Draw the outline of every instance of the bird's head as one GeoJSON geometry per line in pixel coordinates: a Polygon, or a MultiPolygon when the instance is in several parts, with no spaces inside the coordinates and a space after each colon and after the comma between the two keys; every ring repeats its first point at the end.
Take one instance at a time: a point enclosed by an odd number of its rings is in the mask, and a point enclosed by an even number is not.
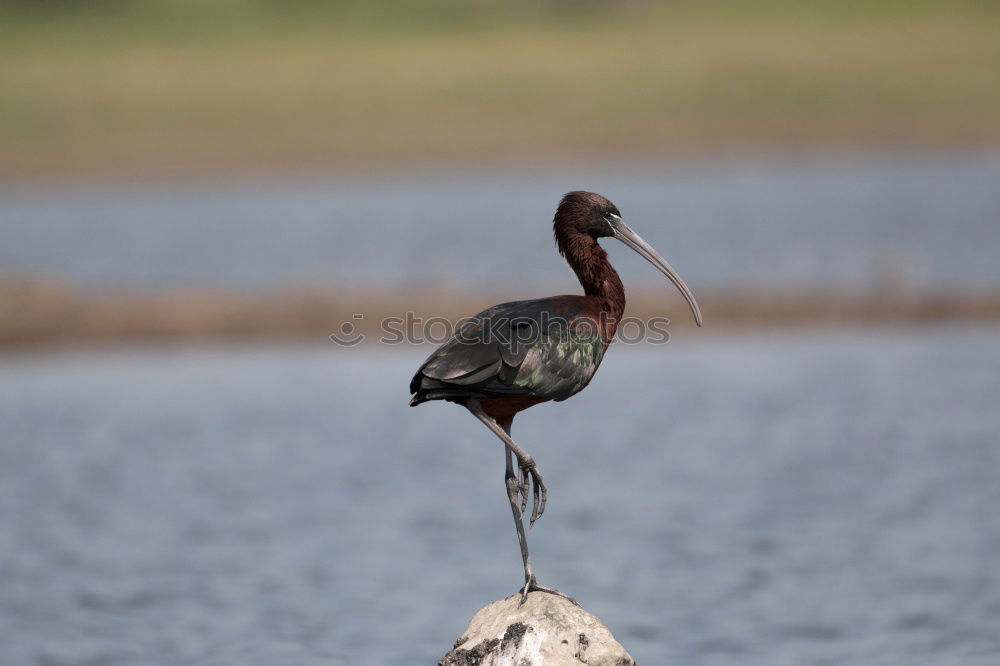
{"type": "Polygon", "coordinates": [[[554,233],[560,252],[565,255],[571,252],[571,246],[574,238],[589,237],[594,243],[598,238],[614,237],[638,253],[669,278],[682,294],[689,305],[698,326],[702,326],[702,315],[693,294],[678,274],[658,253],[624,222],[618,208],[606,198],[593,192],[574,191],[566,194],[559,203],[554,220],[554,233]]]}
{"type": "Polygon", "coordinates": [[[561,232],[584,234],[597,238],[612,236],[613,232],[609,221],[615,218],[621,220],[621,214],[615,205],[604,197],[596,193],[581,191],[573,191],[565,195],[560,202],[555,215],[554,224],[558,240],[561,232]]]}

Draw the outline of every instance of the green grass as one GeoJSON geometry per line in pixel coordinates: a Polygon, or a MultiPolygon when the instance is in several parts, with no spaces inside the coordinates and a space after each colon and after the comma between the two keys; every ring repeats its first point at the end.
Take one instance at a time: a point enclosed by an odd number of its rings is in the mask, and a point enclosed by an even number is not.
{"type": "Polygon", "coordinates": [[[993,2],[847,1],[673,2],[665,8],[644,3],[546,2],[315,3],[232,0],[204,3],[191,0],[64,2],[10,4],[0,15],[0,176],[11,178],[93,175],[171,174],[404,163],[537,160],[614,159],[716,150],[764,150],[794,147],[996,145],[1000,140],[1000,13],[993,2]]]}

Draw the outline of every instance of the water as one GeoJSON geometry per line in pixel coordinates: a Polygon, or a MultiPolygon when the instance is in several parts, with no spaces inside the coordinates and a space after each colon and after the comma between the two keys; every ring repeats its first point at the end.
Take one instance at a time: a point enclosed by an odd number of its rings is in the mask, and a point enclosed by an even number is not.
{"type": "MultiPolygon", "coordinates": [[[[500,275],[506,287],[539,294],[564,293],[578,288],[570,272],[555,254],[549,225],[559,196],[570,189],[591,189],[607,195],[621,208],[627,220],[673,263],[693,288],[740,286],[867,289],[889,284],[918,290],[1000,288],[1000,154],[953,154],[810,160],[746,160],[667,168],[646,165],[626,168],[450,174],[408,174],[357,181],[339,179],[310,183],[175,186],[142,189],[0,190],[0,272],[56,275],[84,285],[146,287],[209,285],[252,289],[290,284],[405,287],[421,284],[476,288],[494,284],[500,275]]],[[[629,284],[662,285],[662,278],[625,249],[611,242],[613,258],[629,284]]]]}
{"type": "MultiPolygon", "coordinates": [[[[517,589],[520,563],[504,491],[501,445],[463,409],[445,403],[406,408],[406,382],[427,349],[341,349],[324,347],[62,352],[50,356],[0,356],[0,660],[5,666],[79,664],[372,664],[435,663],[480,606],[517,589]]],[[[702,338],[686,333],[664,346],[613,348],[591,387],[566,403],[536,407],[518,418],[513,434],[536,458],[550,486],[550,508],[529,536],[541,581],[575,595],[645,664],[1000,664],[1000,410],[1000,329],[947,329],[702,338]]]]}

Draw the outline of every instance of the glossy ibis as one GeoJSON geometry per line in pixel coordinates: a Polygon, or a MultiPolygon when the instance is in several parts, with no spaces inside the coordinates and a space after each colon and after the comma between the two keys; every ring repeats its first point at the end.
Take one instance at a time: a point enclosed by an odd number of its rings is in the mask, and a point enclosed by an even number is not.
{"type": "Polygon", "coordinates": [[[626,306],[623,285],[597,239],[611,236],[626,244],[664,273],[683,294],[699,327],[703,320],[693,294],[669,264],[622,220],[619,210],[607,199],[595,193],[576,191],[566,194],[558,206],[553,223],[556,245],[580,281],[585,295],[568,295],[505,303],[490,308],[465,321],[448,341],[432,353],[413,377],[410,386],[412,406],[431,400],[446,400],[463,405],[504,442],[506,453],[505,487],[513,515],[523,562],[525,582],[521,591],[523,603],[530,591],[559,592],[539,585],[532,570],[522,519],[533,486],[533,498],[529,529],[545,510],[547,488],[533,458],[511,438],[511,424],[516,413],[542,402],[564,400],[585,388],[596,372],[626,306]],[[515,476],[512,458],[517,458],[518,472],[515,476]]]}

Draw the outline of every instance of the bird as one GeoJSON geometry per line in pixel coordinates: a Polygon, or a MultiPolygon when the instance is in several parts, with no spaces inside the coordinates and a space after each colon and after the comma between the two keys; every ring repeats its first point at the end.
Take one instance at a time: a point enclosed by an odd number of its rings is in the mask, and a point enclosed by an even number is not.
{"type": "Polygon", "coordinates": [[[584,389],[595,375],[625,310],[625,292],[620,278],[598,241],[604,237],[619,240],[651,263],[680,290],[700,327],[702,323],[701,311],[690,289],[665,259],[624,222],[618,208],[605,197],[589,191],[572,191],[563,196],[552,219],[555,244],[577,277],[585,293],[517,301],[495,305],[463,321],[448,340],[435,350],[418,369],[410,382],[411,406],[442,399],[463,406],[503,442],[506,456],[505,489],[511,507],[523,565],[524,584],[520,589],[522,605],[530,592],[547,592],[576,601],[555,589],[539,585],[532,566],[523,523],[530,492],[533,500],[528,527],[529,531],[545,510],[548,490],[534,458],[510,437],[515,414],[547,401],[563,401],[584,389]]]}

